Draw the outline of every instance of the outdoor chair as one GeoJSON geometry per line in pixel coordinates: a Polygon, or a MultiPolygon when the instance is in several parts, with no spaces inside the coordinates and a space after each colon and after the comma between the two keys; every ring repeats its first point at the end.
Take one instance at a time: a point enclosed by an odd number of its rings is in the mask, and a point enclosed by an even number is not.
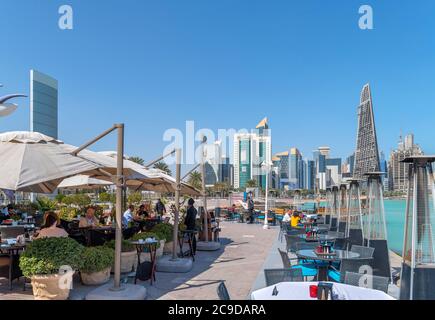
{"type": "Polygon", "coordinates": [[[22,272],[19,266],[20,249],[12,249],[8,253],[0,254],[0,277],[9,279],[8,280],[9,289],[12,290],[12,281],[19,278],[23,276],[22,272]]]}
{"type": "Polygon", "coordinates": [[[15,239],[18,237],[16,236],[22,235],[25,233],[25,229],[24,226],[9,226],[5,227],[0,227],[0,229],[1,237],[4,239],[15,239]]]}
{"type": "Polygon", "coordinates": [[[374,248],[361,246],[357,245],[352,245],[351,250],[349,251],[357,253],[360,255],[360,258],[372,258],[375,250],[374,248]]]}
{"type": "Polygon", "coordinates": [[[331,264],[330,269],[328,272],[328,278],[333,281],[337,282],[344,283],[345,276],[346,272],[354,272],[359,273],[362,266],[370,266],[372,262],[373,258],[359,258],[355,259],[342,259],[341,261],[339,270],[331,264]]]}
{"type": "Polygon", "coordinates": [[[286,242],[286,246],[287,252],[291,252],[294,253],[297,251],[297,244],[303,242],[305,243],[305,240],[299,237],[299,234],[286,234],[285,236],[286,242]]]}
{"type": "Polygon", "coordinates": [[[376,276],[370,275],[366,275],[354,272],[346,272],[344,282],[346,284],[378,290],[388,293],[390,279],[386,277],[376,276]],[[360,281],[364,275],[364,284],[360,281]]]}
{"type": "Polygon", "coordinates": [[[307,279],[307,277],[317,277],[317,270],[315,265],[310,263],[300,263],[300,259],[296,258],[289,258],[287,253],[283,251],[278,248],[283,264],[283,268],[286,269],[300,269],[302,272],[304,278],[307,279]],[[297,264],[293,265],[292,266],[291,261],[297,261],[297,264]]]}
{"type": "Polygon", "coordinates": [[[264,271],[266,283],[266,286],[270,286],[281,282],[303,282],[304,280],[303,274],[301,269],[265,269],[264,271]]]}
{"type": "Polygon", "coordinates": [[[217,289],[217,293],[219,297],[220,300],[231,300],[227,289],[225,285],[224,281],[221,281],[217,289]]]}

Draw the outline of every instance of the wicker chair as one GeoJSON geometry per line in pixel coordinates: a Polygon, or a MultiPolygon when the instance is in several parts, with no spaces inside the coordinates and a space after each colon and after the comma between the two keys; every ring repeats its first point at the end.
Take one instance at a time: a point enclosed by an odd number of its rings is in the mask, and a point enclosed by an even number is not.
{"type": "Polygon", "coordinates": [[[270,286],[281,282],[302,282],[304,281],[303,277],[303,273],[301,269],[293,268],[295,269],[265,269],[264,271],[266,283],[266,286],[270,286]]]}
{"type": "Polygon", "coordinates": [[[357,245],[352,245],[351,250],[349,251],[357,253],[360,255],[360,258],[372,258],[375,250],[374,248],[361,246],[357,245]]]}
{"type": "Polygon", "coordinates": [[[293,252],[293,253],[297,251],[297,244],[303,242],[305,242],[305,240],[300,238],[299,235],[299,234],[292,235],[286,234],[285,236],[286,242],[286,246],[287,252],[293,252]]]}
{"type": "Polygon", "coordinates": [[[369,287],[370,282],[372,286],[370,288],[373,289],[382,291],[388,294],[388,290],[390,279],[386,277],[377,276],[360,274],[361,273],[351,272],[347,271],[345,275],[344,283],[347,284],[355,286],[359,286],[369,288],[369,287]],[[368,280],[366,284],[360,285],[360,280],[363,275],[368,280]]]}
{"type": "Polygon", "coordinates": [[[221,281],[217,289],[217,293],[219,297],[220,300],[231,300],[227,289],[225,285],[224,281],[221,281]]]}

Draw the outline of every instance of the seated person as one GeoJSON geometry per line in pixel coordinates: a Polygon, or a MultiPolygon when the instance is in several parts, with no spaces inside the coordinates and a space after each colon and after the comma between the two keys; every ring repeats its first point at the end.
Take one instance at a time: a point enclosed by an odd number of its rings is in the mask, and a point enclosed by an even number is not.
{"type": "Polygon", "coordinates": [[[3,208],[1,211],[1,215],[0,220],[2,220],[11,219],[15,212],[13,205],[9,204],[8,206],[3,208]]]}
{"type": "Polygon", "coordinates": [[[139,208],[136,213],[135,219],[142,220],[150,217],[150,215],[147,210],[146,211],[145,205],[141,204],[139,208]]]}
{"type": "Polygon", "coordinates": [[[56,213],[55,213],[51,211],[47,211],[44,216],[44,222],[42,228],[34,237],[34,239],[48,238],[55,237],[68,237],[68,233],[62,228],[58,226],[60,221],[56,213]]]}
{"type": "Polygon", "coordinates": [[[99,225],[99,221],[95,216],[95,208],[91,206],[89,206],[86,211],[86,212],[85,216],[80,218],[79,227],[79,228],[94,227],[98,226],[99,225]]]}
{"type": "Polygon", "coordinates": [[[287,223],[291,221],[291,216],[290,218],[291,212],[289,209],[285,214],[282,221],[283,222],[287,223]]]}
{"type": "Polygon", "coordinates": [[[122,220],[122,224],[126,227],[128,227],[131,221],[132,222],[134,219],[133,213],[134,211],[134,207],[133,205],[129,205],[127,210],[124,212],[122,220]]]}
{"type": "Polygon", "coordinates": [[[295,211],[292,216],[291,219],[291,227],[298,227],[299,224],[301,219],[298,212],[295,211]]]}

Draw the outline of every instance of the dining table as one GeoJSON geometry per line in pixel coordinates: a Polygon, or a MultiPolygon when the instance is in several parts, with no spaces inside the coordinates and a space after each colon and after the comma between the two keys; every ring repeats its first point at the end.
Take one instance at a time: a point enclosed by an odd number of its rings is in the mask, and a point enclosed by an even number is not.
{"type": "MultiPolygon", "coordinates": [[[[254,291],[250,295],[251,300],[318,300],[318,298],[310,296],[310,286],[319,286],[319,282],[281,282],[274,285],[254,291]]],[[[332,297],[336,300],[394,300],[396,299],[382,291],[363,287],[359,287],[345,284],[328,282],[332,284],[332,297]]]]}
{"type": "Polygon", "coordinates": [[[323,241],[332,242],[336,240],[337,238],[337,237],[324,234],[318,234],[314,236],[309,236],[306,234],[301,234],[297,236],[307,242],[316,242],[323,241]]]}
{"type": "Polygon", "coordinates": [[[302,250],[295,251],[296,256],[300,259],[313,261],[321,263],[315,263],[318,270],[318,275],[317,279],[320,281],[324,281],[328,280],[328,270],[330,266],[333,262],[338,262],[344,259],[355,259],[360,257],[360,254],[355,252],[335,249],[331,254],[327,255],[321,255],[317,253],[312,249],[306,249],[302,250]]]}

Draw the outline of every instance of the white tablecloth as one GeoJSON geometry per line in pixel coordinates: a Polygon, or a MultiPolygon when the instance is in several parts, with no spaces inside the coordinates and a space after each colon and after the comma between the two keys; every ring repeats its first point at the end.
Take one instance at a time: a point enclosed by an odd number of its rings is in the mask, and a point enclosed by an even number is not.
{"type": "MultiPolygon", "coordinates": [[[[251,295],[251,300],[317,300],[317,298],[311,298],[309,292],[310,285],[317,285],[319,282],[281,282],[281,283],[254,291],[251,295]],[[276,297],[272,295],[275,285],[279,293],[276,297]]],[[[333,290],[334,294],[337,294],[340,300],[395,300],[394,298],[381,291],[359,287],[338,283],[333,283],[333,290]]]]}

